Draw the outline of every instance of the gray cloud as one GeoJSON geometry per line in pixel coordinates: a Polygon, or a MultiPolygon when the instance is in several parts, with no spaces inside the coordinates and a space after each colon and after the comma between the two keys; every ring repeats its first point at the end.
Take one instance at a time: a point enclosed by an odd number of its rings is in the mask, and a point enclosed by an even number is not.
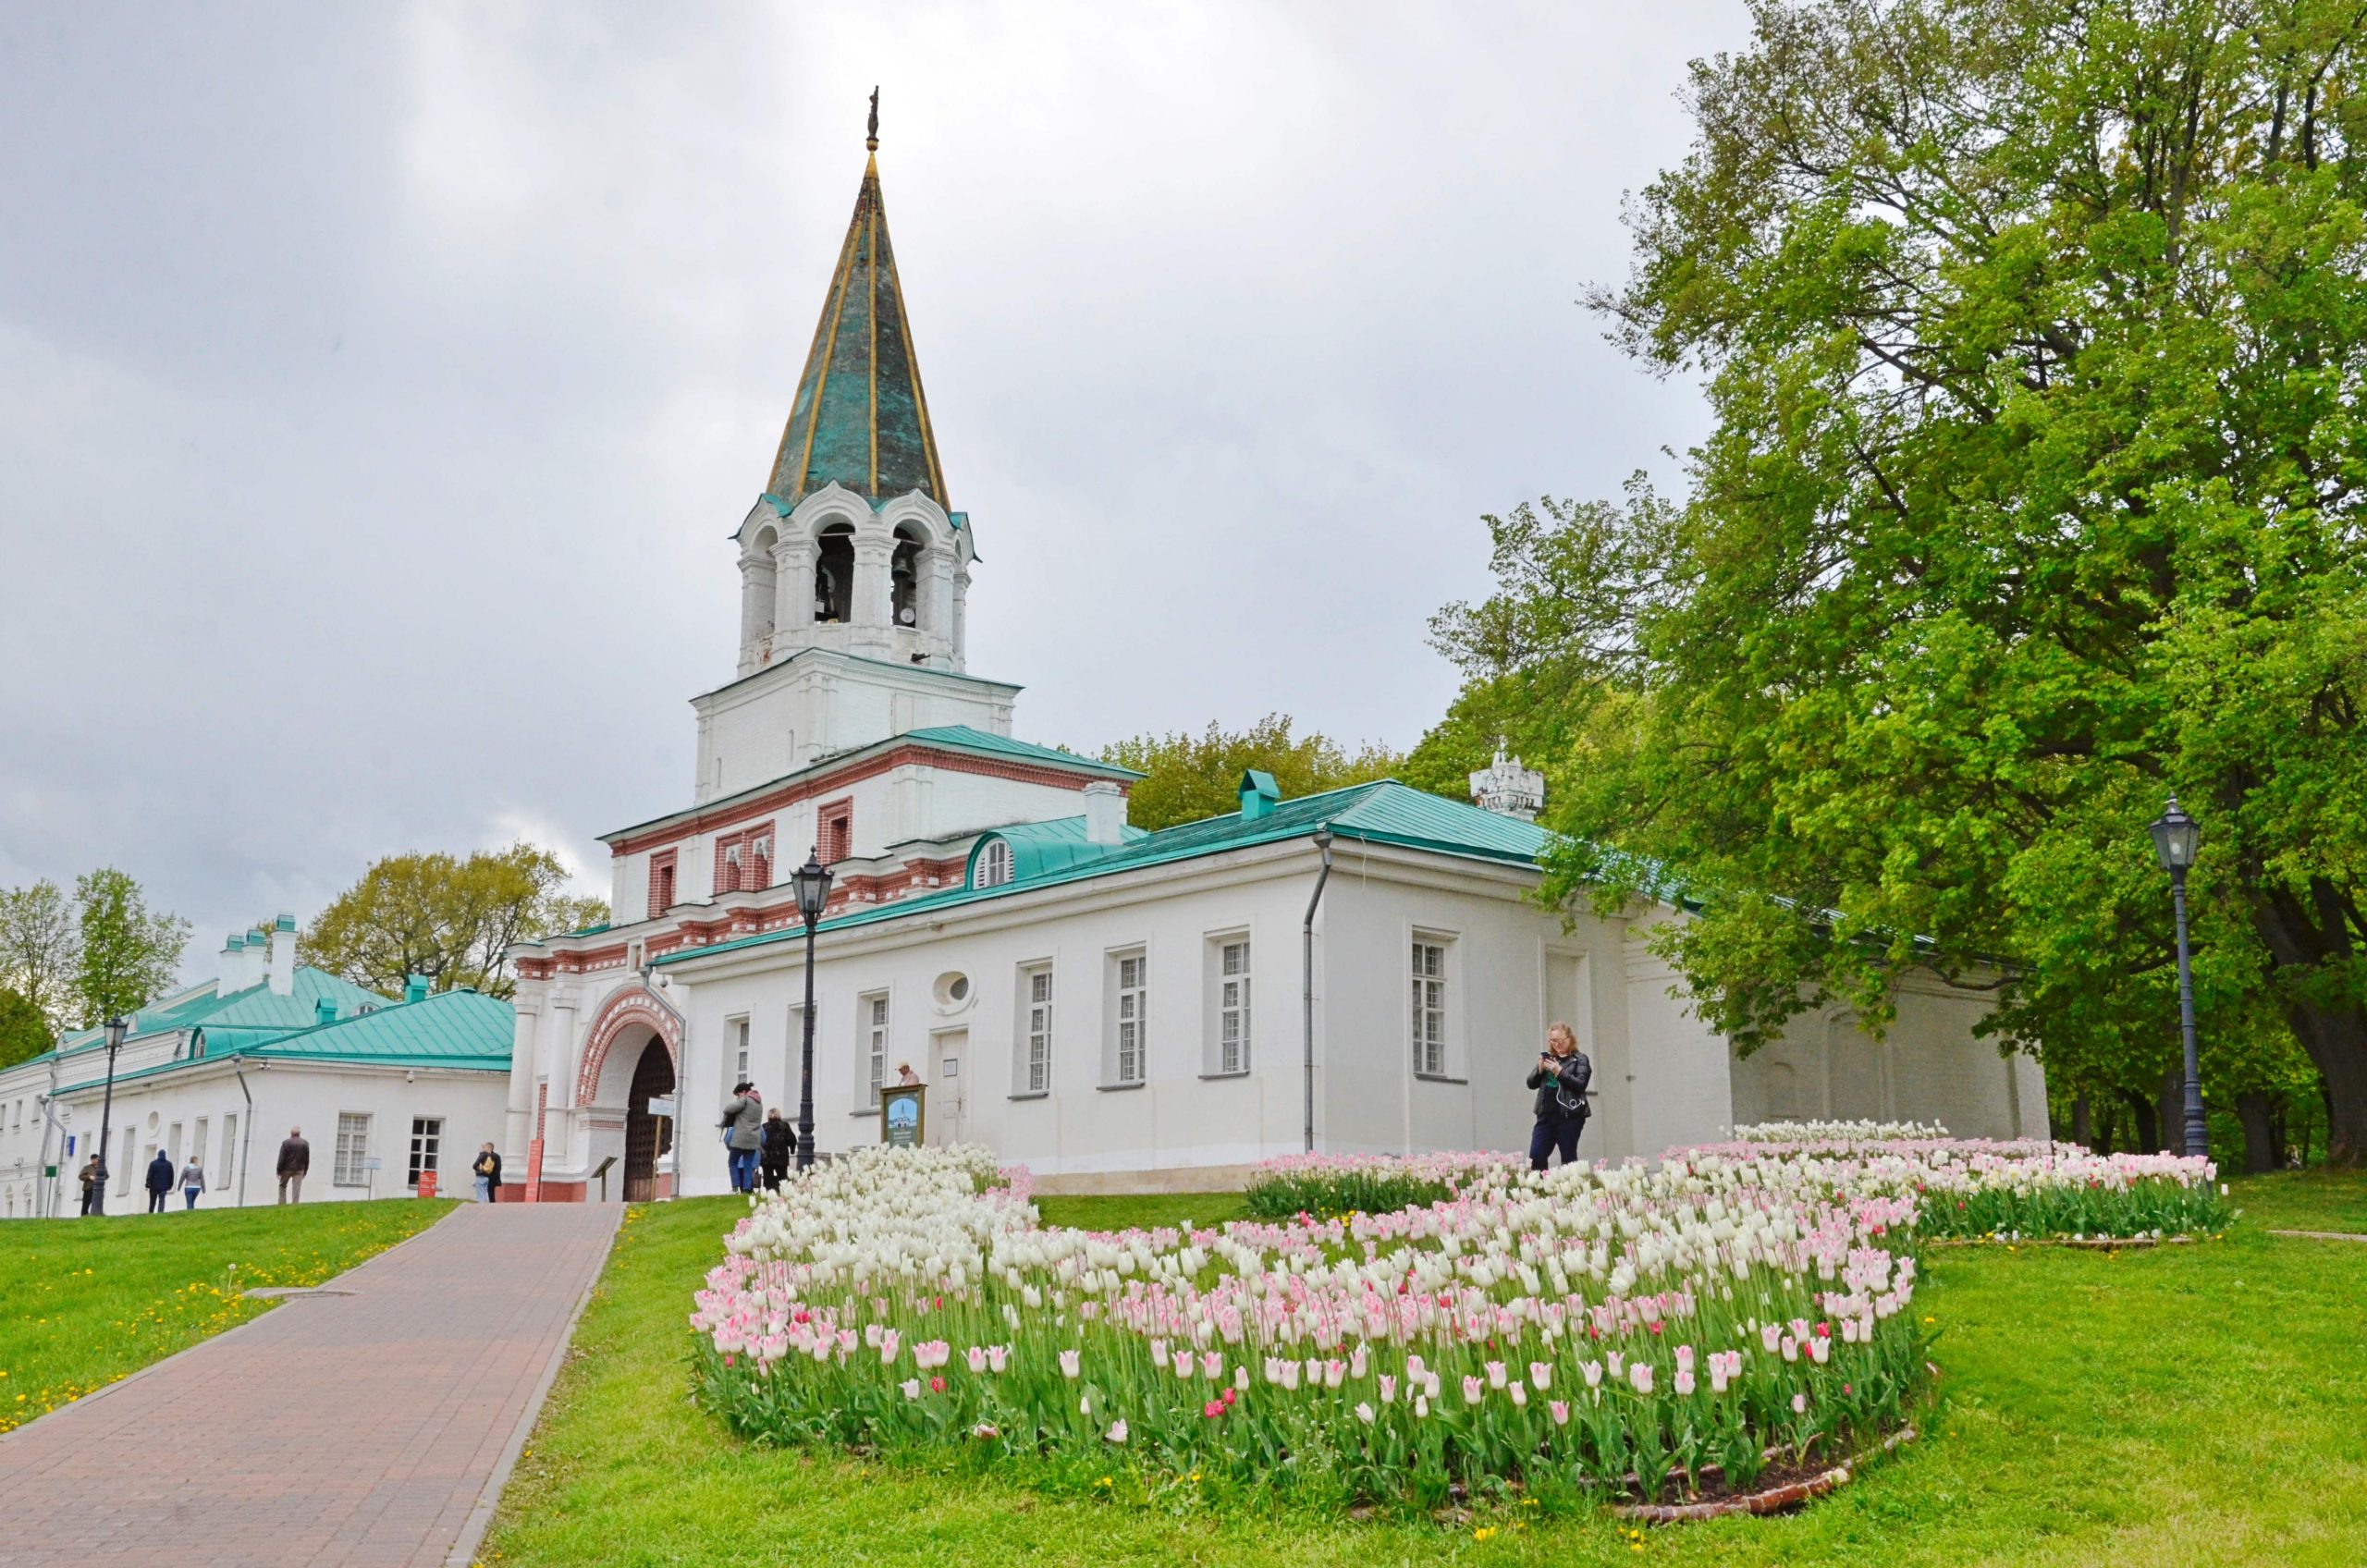
{"type": "Polygon", "coordinates": [[[1618,201],[1684,153],[1683,63],[1744,39],[1740,4],[1649,7],[821,6],[10,7],[0,28],[0,884],[118,863],[217,945],[218,931],[284,907],[307,914],[381,852],[533,837],[566,851],[605,888],[596,832],[679,803],[691,786],[689,695],[730,675],[738,594],[727,536],[761,486],[861,172],[864,94],[882,85],[884,190],[950,487],[980,531],[971,667],[1024,682],[1022,732],[1073,744],[1284,709],[1341,736],[1410,743],[1453,695],[1453,675],[1421,642],[1438,603],[1485,588],[1482,512],[1544,492],[1601,494],[1703,430],[1699,396],[1625,362],[1573,299],[1627,264],[1618,201]]]}

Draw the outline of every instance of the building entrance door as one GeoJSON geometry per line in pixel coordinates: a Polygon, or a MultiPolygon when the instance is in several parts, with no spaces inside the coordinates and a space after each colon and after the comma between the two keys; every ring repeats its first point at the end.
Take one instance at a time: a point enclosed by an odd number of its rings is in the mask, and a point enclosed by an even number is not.
{"type": "Polygon", "coordinates": [[[926,1140],[930,1145],[945,1145],[961,1142],[965,1133],[967,1091],[970,1081],[966,1029],[936,1034],[931,1038],[926,1140]]]}
{"type": "Polygon", "coordinates": [[[656,1197],[656,1170],[658,1160],[671,1148],[672,1123],[649,1114],[648,1101],[673,1093],[674,1076],[668,1053],[663,1042],[654,1037],[645,1042],[632,1075],[626,1113],[623,1195],[627,1202],[648,1202],[656,1197]]]}

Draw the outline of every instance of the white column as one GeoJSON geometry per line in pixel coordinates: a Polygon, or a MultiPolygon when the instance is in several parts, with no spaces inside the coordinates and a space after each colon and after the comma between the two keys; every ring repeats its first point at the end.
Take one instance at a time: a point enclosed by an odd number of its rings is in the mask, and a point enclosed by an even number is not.
{"type": "Polygon", "coordinates": [[[965,563],[956,562],[952,578],[952,597],[950,625],[951,668],[958,671],[966,669],[966,594],[971,580],[965,563]]]}
{"type": "Polygon", "coordinates": [[[852,546],[854,571],[851,621],[852,631],[850,651],[865,656],[884,658],[890,654],[890,566],[893,548],[892,536],[871,538],[858,536],[852,546]]]}
{"type": "Polygon", "coordinates": [[[809,639],[807,631],[815,621],[814,598],[815,551],[811,542],[791,538],[778,543],[773,553],[775,591],[774,624],[777,645],[791,648],[805,646],[809,639]],[[784,645],[779,639],[790,639],[784,645]]]}
{"type": "Polygon", "coordinates": [[[765,646],[777,623],[773,608],[775,568],[771,560],[760,555],[744,555],[741,561],[742,612],[740,674],[749,673],[765,662],[765,646]]]}
{"type": "Polygon", "coordinates": [[[952,639],[954,557],[951,549],[938,545],[925,552],[922,562],[920,628],[926,633],[933,665],[950,665],[953,647],[952,639]]]}
{"type": "Polygon", "coordinates": [[[575,1094],[581,1047],[575,1023],[580,999],[571,992],[555,992],[550,998],[550,1020],[544,1049],[549,1091],[544,1132],[546,1176],[565,1167],[572,1142],[571,1132],[576,1104],[575,1094]]]}
{"type": "Polygon", "coordinates": [[[522,1182],[528,1146],[533,1135],[532,1121],[543,996],[538,988],[530,991],[522,987],[515,998],[515,1015],[512,1058],[502,1155],[506,1177],[512,1174],[522,1182]]]}

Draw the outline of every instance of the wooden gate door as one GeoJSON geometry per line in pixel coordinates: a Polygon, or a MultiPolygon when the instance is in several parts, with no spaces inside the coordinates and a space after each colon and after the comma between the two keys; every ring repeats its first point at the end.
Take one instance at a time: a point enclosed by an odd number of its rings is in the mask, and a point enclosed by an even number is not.
{"type": "Polygon", "coordinates": [[[623,1197],[628,1202],[648,1202],[656,1196],[655,1176],[657,1160],[671,1147],[671,1124],[649,1114],[648,1101],[672,1093],[674,1080],[669,1055],[663,1042],[653,1037],[644,1047],[632,1080],[626,1117],[623,1197]]]}

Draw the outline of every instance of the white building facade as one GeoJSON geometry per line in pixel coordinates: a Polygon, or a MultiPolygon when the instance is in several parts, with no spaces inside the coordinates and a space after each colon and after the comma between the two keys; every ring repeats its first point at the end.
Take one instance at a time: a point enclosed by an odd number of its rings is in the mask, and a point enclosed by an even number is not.
{"type": "Polygon", "coordinates": [[[509,1004],[465,990],[430,996],[419,980],[397,1001],[296,962],[296,922],[283,914],[273,929],[235,934],[223,950],[221,974],[135,1011],[114,1067],[111,1104],[104,1035],[84,1030],[40,1056],[0,1072],[0,1218],[67,1218],[80,1212],[80,1171],[105,1134],[105,1213],[144,1212],[146,1169],[161,1150],[176,1168],[168,1211],[185,1208],[179,1170],[193,1157],[204,1175],[199,1208],[265,1205],[279,1201],[275,1171],[281,1141],[300,1127],[312,1152],[301,1201],[346,1201],[413,1195],[430,1172],[446,1195],[468,1195],[468,1167],[480,1145],[501,1137],[512,1016],[509,1004]]]}
{"type": "Polygon", "coordinates": [[[1966,1135],[2042,1133],[2046,1123],[2040,1070],[1973,1036],[1987,1003],[1936,979],[1907,986],[1883,1040],[1841,1011],[1803,1015],[1783,1043],[1744,1060],[1695,1017],[1646,938],[1666,907],[1611,919],[1538,906],[1540,778],[1510,758],[1473,777],[1474,805],[1384,782],[1284,802],[1258,774],[1244,780],[1239,812],[1148,835],[1126,825],[1127,771],[1012,738],[1016,687],[969,674],[964,643],[976,541],[967,515],[949,508],[872,162],[766,490],[739,528],[740,654],[735,680],[694,699],[697,768],[688,806],[610,834],[614,916],[609,925],[514,949],[519,986],[502,1152],[514,1197],[568,1201],[616,1192],[634,1198],[728,1189],[719,1106],[743,1077],[793,1121],[799,1116],[806,942],[787,877],[810,851],[836,878],[815,943],[814,1144],[826,1154],[879,1141],[877,1090],[907,1064],[927,1083],[929,1140],[984,1143],[1054,1186],[1223,1185],[1261,1158],[1297,1152],[1527,1147],[1532,1098],[1522,1084],[1551,1021],[1569,1022],[1595,1064],[1596,1101],[1581,1152],[1613,1159],[1722,1135],[1735,1121],[1851,1114],[1941,1120],[1966,1135]]]}

